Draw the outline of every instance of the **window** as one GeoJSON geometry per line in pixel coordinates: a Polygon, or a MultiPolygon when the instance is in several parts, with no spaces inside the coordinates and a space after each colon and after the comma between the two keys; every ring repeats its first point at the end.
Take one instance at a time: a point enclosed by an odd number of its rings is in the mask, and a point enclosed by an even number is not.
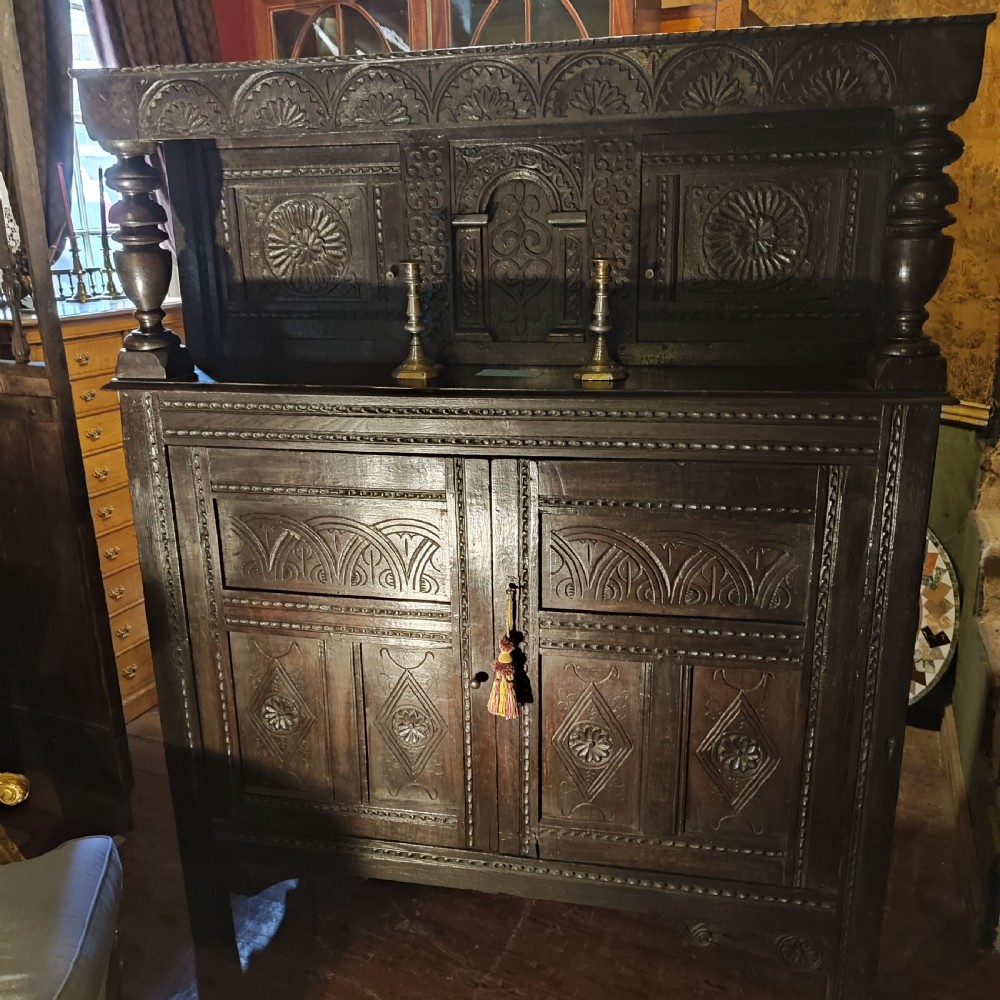
{"type": "MultiPolygon", "coordinates": [[[[100,234],[101,230],[101,210],[99,184],[99,169],[107,170],[115,160],[89,137],[82,122],[78,95],[74,83],[73,94],[74,138],[74,166],[72,182],[72,219],[77,238],[83,269],[103,269],[104,261],[100,234]]],[[[70,0],[74,68],[100,68],[83,7],[83,0],[70,0]]],[[[72,272],[73,262],[68,242],[63,252],[53,265],[53,271],[72,272]]],[[[69,297],[75,290],[76,284],[56,274],[55,279],[57,297],[69,297]]],[[[92,288],[91,280],[86,281],[88,293],[102,293],[105,287],[105,277],[98,274],[92,288]]],[[[110,206],[113,196],[109,192],[105,199],[110,206]]]]}

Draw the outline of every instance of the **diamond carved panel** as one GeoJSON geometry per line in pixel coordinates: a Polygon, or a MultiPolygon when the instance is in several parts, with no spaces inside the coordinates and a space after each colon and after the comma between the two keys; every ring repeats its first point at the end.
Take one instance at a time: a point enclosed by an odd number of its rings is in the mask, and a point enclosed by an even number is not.
{"type": "Polygon", "coordinates": [[[427,694],[413,678],[410,673],[404,673],[395,686],[383,705],[376,720],[376,726],[400,764],[410,778],[416,778],[425,768],[434,752],[446,734],[447,728],[445,721],[427,694]]]}
{"type": "Polygon", "coordinates": [[[633,750],[633,745],[605,699],[594,684],[590,684],[570,710],[552,738],[553,746],[587,801],[592,801],[606,786],[633,750]]]}
{"type": "Polygon", "coordinates": [[[778,767],[780,758],[774,743],[759,716],[744,693],[740,692],[707,734],[696,752],[697,757],[732,808],[738,813],[749,803],[778,767]]]}
{"type": "Polygon", "coordinates": [[[316,722],[316,718],[305,699],[276,658],[271,660],[271,672],[258,687],[251,705],[250,718],[258,739],[270,756],[280,762],[284,761],[290,748],[300,745],[316,722]]]}

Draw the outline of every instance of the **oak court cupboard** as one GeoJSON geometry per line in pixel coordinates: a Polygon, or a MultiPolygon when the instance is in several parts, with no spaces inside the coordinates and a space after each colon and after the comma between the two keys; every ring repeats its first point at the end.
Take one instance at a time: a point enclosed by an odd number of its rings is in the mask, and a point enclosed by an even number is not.
{"type": "Polygon", "coordinates": [[[788,995],[861,1000],[873,979],[897,784],[936,424],[945,388],[943,358],[923,331],[926,304],[947,270],[954,185],[944,170],[962,151],[949,126],[976,96],[988,15],[584,41],[374,57],[79,73],[84,118],[93,136],[114,153],[122,283],[138,308],[117,369],[159,695],[194,930],[206,942],[226,926],[228,861],[339,864],[359,874],[668,912],[702,945],[725,939],[789,971],[788,995]],[[591,351],[591,259],[610,260],[610,339],[629,376],[595,389],[572,378],[591,351]],[[395,383],[389,374],[407,352],[401,262],[420,264],[419,310],[427,353],[447,368],[427,386],[395,383]],[[159,320],[169,269],[152,152],[163,147],[175,220],[187,339],[183,348],[159,320]],[[518,717],[500,720],[487,711],[498,638],[511,607],[518,717]]]}

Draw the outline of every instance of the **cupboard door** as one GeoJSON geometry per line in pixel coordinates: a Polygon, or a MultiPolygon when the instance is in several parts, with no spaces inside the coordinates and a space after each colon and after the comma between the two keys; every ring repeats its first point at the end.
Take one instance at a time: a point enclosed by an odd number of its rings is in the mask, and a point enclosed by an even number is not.
{"type": "MultiPolygon", "coordinates": [[[[814,814],[815,770],[811,747],[821,702],[823,636],[817,634],[818,579],[823,576],[821,628],[835,615],[849,634],[851,625],[828,590],[838,544],[846,552],[853,538],[838,536],[845,478],[843,470],[800,464],[765,467],[736,462],[498,462],[494,475],[518,496],[521,553],[516,562],[524,594],[520,619],[531,700],[518,725],[499,735],[501,759],[520,760],[524,777],[516,790],[501,768],[501,797],[521,794],[527,804],[521,816],[508,811],[506,822],[520,826],[519,851],[549,858],[788,884],[803,878],[807,819],[814,814]]],[[[860,517],[843,520],[854,535],[863,530],[860,517]]],[[[857,586],[863,581],[863,560],[856,561],[857,586]]]]}
{"type": "Polygon", "coordinates": [[[185,586],[189,592],[201,711],[216,785],[219,817],[272,828],[289,824],[314,837],[356,836],[455,846],[476,846],[471,788],[475,768],[492,775],[495,765],[471,718],[469,652],[478,640],[488,656],[489,634],[476,624],[491,598],[466,584],[489,545],[487,465],[446,459],[254,450],[177,448],[170,453],[178,508],[184,521],[180,533],[185,586]],[[475,759],[473,747],[481,743],[487,756],[475,759]]]}

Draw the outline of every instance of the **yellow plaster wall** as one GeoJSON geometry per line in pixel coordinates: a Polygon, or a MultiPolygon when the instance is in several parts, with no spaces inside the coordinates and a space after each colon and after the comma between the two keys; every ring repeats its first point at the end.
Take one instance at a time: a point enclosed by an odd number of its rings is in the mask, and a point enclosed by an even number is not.
{"type": "MultiPolygon", "coordinates": [[[[996,22],[989,29],[983,78],[977,100],[969,111],[951,127],[967,142],[962,159],[950,168],[960,191],[960,200],[951,210],[958,221],[949,231],[957,243],[949,274],[929,308],[931,316],[926,329],[940,344],[948,359],[950,392],[961,398],[988,405],[992,401],[1000,330],[1000,28],[996,22]]],[[[769,24],[846,21],[865,19],[898,18],[974,13],[997,8],[996,0],[751,0],[751,9],[769,24]]]]}

